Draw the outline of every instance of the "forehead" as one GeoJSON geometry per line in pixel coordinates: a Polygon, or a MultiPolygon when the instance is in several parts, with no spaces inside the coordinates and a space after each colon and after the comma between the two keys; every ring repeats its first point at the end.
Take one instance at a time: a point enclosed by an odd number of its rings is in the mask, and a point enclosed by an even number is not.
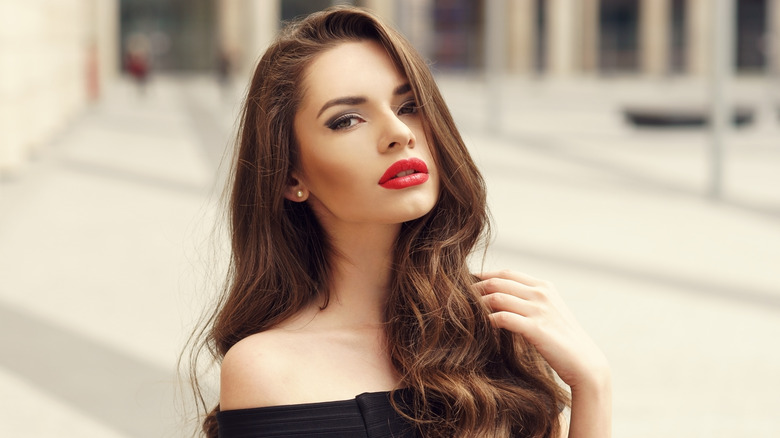
{"type": "Polygon", "coordinates": [[[335,97],[362,95],[367,95],[378,92],[383,93],[388,89],[391,93],[397,86],[406,82],[406,78],[396,67],[383,47],[376,41],[367,40],[354,42],[344,42],[318,55],[308,67],[304,76],[304,105],[327,101],[335,97]]]}

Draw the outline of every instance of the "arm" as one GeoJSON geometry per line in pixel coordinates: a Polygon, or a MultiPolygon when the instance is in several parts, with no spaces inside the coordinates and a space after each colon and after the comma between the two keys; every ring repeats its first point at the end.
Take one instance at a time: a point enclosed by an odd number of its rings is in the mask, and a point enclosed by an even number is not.
{"type": "Polygon", "coordinates": [[[611,379],[607,370],[601,378],[584,387],[571,387],[572,399],[571,416],[568,435],[564,435],[570,438],[599,437],[611,437],[611,379]]]}
{"type": "Polygon", "coordinates": [[[481,293],[486,304],[494,312],[489,316],[495,326],[522,336],[532,344],[558,375],[571,389],[572,397],[571,418],[566,436],[566,428],[562,427],[565,436],[572,438],[603,438],[611,436],[611,373],[605,356],[583,330],[565,305],[552,284],[518,272],[503,271],[479,275],[482,281],[475,284],[475,288],[481,293]]]}

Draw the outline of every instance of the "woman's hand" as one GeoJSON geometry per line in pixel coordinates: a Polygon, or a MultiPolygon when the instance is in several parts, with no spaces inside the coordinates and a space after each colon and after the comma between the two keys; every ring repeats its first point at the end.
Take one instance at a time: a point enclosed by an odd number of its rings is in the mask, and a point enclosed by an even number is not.
{"type": "Polygon", "coordinates": [[[521,273],[509,271],[499,271],[479,274],[480,281],[473,286],[482,294],[485,303],[492,311],[490,318],[494,326],[505,329],[522,336],[533,345],[566,384],[570,386],[573,392],[582,387],[598,387],[609,378],[609,368],[604,355],[579,325],[551,283],[521,273]]]}
{"type": "Polygon", "coordinates": [[[561,434],[570,438],[606,438],[611,436],[611,376],[605,356],[578,324],[551,283],[512,271],[501,271],[480,274],[481,281],[473,285],[482,295],[486,304],[492,311],[490,318],[494,326],[505,329],[522,336],[533,345],[564,382],[570,386],[572,395],[571,416],[568,432],[564,426],[561,434]]]}

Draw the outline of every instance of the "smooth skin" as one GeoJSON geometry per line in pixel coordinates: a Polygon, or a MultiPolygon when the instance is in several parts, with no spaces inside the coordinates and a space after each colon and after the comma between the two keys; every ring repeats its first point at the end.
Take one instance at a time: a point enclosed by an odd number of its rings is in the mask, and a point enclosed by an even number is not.
{"type": "MultiPolygon", "coordinates": [[[[319,55],[310,66],[303,85],[306,91],[294,125],[300,148],[301,164],[293,174],[285,197],[294,202],[309,202],[339,255],[332,260],[331,300],[324,310],[317,301],[277,326],[239,341],[228,352],[222,361],[220,403],[222,410],[351,399],[363,392],[388,391],[400,385],[400,378],[390,362],[383,326],[383,308],[387,298],[393,246],[402,222],[422,216],[434,207],[438,194],[439,180],[422,124],[405,77],[396,70],[385,50],[373,41],[343,43],[319,55]],[[427,183],[399,190],[385,189],[376,183],[389,165],[401,158],[421,158],[428,164],[430,177],[427,183]]],[[[572,390],[571,422],[562,415],[563,436],[605,438],[611,435],[611,408],[610,371],[604,356],[577,323],[551,284],[513,271],[480,274],[481,281],[474,285],[492,311],[493,325],[526,337],[572,390]]]]}
{"type": "MultiPolygon", "coordinates": [[[[380,228],[384,225],[396,231],[402,222],[421,217],[432,209],[438,199],[439,183],[437,171],[424,131],[423,122],[407,80],[394,66],[382,47],[376,42],[354,42],[342,44],[318,56],[308,69],[304,79],[306,93],[295,119],[294,127],[300,146],[300,167],[291,174],[298,183],[292,190],[303,190],[318,218],[330,233],[354,234],[356,227],[380,228]],[[427,183],[399,190],[387,189],[378,184],[382,175],[396,161],[417,157],[427,164],[429,176],[427,183]]],[[[302,199],[288,195],[288,199],[298,202],[302,199]]]]}

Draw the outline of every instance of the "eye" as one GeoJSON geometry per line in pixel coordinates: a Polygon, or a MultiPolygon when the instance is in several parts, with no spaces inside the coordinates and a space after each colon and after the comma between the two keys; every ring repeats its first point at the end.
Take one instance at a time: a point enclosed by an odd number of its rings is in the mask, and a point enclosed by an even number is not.
{"type": "Polygon", "coordinates": [[[418,107],[415,100],[410,100],[405,102],[399,107],[398,112],[399,115],[412,114],[416,114],[418,110],[418,107]]]}
{"type": "Polygon", "coordinates": [[[339,117],[328,123],[328,128],[332,130],[342,130],[347,129],[356,125],[364,121],[362,118],[357,115],[353,114],[347,114],[339,117]]]}

